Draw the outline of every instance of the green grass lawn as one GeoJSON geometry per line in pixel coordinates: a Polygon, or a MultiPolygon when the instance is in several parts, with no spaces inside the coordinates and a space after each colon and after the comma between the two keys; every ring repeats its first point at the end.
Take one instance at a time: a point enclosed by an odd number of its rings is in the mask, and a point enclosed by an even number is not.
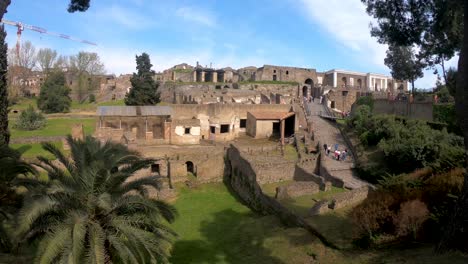
{"type": "Polygon", "coordinates": [[[288,144],[287,143],[284,147],[284,157],[289,160],[296,161],[299,157],[296,149],[295,146],[288,144]]]}
{"type": "Polygon", "coordinates": [[[258,216],[253,213],[234,198],[223,184],[206,184],[192,190],[183,187],[175,204],[180,216],[172,226],[179,235],[179,237],[174,246],[171,263],[306,263],[310,257],[306,254],[313,246],[317,246],[326,252],[317,241],[305,231],[297,228],[285,230],[274,216],[258,216]]]}
{"type": "MultiPolygon", "coordinates": [[[[48,118],[46,127],[38,130],[28,131],[19,130],[11,128],[11,134],[12,138],[28,137],[37,136],[63,136],[67,135],[71,133],[71,128],[73,124],[82,123],[84,127],[84,131],[86,135],[90,135],[94,132],[96,120],[95,118],[75,118],[71,117],[69,118],[48,118]]],[[[10,123],[14,123],[15,121],[13,118],[10,123]]]]}

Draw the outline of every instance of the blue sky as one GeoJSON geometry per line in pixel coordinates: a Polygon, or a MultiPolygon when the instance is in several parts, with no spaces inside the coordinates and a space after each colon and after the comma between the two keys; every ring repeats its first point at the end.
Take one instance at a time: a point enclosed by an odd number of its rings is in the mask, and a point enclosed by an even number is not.
{"type": "MultiPolygon", "coordinates": [[[[97,43],[97,47],[74,42],[30,31],[23,31],[22,40],[30,40],[37,48],[50,47],[65,55],[72,55],[81,50],[97,52],[105,64],[107,72],[116,74],[133,72],[135,68],[135,55],[144,52],[149,53],[155,69],[159,71],[179,63],[186,62],[194,66],[198,60],[203,66],[212,63],[214,67],[230,66],[235,68],[268,64],[315,68],[319,71],[326,71],[334,68],[341,69],[388,74],[389,70],[383,63],[386,47],[377,43],[369,34],[369,24],[371,20],[367,15],[360,0],[206,0],[202,1],[182,0],[91,0],[91,7],[87,12],[70,14],[66,10],[68,1],[62,0],[13,0],[4,18],[41,27],[54,32],[65,34],[97,43]]],[[[418,87],[432,87],[436,79],[431,71],[427,71],[424,78],[418,81],[418,87]]],[[[16,42],[16,31],[14,27],[6,26],[8,43],[12,48],[16,42]]],[[[454,59],[448,65],[455,65],[454,59]]]]}

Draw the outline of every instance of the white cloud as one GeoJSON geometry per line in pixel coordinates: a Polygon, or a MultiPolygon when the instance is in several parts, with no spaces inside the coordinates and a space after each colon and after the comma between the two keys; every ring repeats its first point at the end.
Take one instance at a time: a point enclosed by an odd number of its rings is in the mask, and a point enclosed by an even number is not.
{"type": "Polygon", "coordinates": [[[141,12],[135,12],[130,9],[126,8],[117,5],[113,5],[109,8],[104,10],[100,10],[101,12],[94,14],[98,19],[102,19],[109,20],[128,29],[136,30],[140,29],[146,29],[156,24],[151,18],[145,15],[141,12]]]}
{"type": "Polygon", "coordinates": [[[187,21],[193,22],[210,27],[214,27],[216,24],[216,20],[213,14],[205,10],[203,10],[187,6],[183,7],[181,7],[176,10],[175,15],[187,21]]]}
{"type": "Polygon", "coordinates": [[[350,1],[352,0],[329,0],[325,1],[321,0],[299,0],[301,7],[304,11],[306,16],[311,19],[312,22],[317,24],[330,34],[344,46],[356,54],[355,58],[360,58],[364,62],[371,63],[382,68],[385,67],[383,61],[385,57],[386,46],[377,43],[376,39],[371,37],[369,26],[372,20],[365,11],[365,6],[358,0],[350,1]]]}

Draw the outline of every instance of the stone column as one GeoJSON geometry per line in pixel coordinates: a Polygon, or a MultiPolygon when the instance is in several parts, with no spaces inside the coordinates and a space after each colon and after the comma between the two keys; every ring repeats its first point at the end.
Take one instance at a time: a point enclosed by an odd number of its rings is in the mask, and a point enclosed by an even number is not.
{"type": "Polygon", "coordinates": [[[193,80],[191,81],[196,82],[197,81],[196,78],[197,72],[195,71],[193,71],[193,80]]]}
{"type": "Polygon", "coordinates": [[[201,82],[205,82],[205,73],[206,72],[202,71],[201,82]]]}
{"type": "Polygon", "coordinates": [[[217,79],[218,75],[218,73],[217,72],[213,72],[212,74],[213,78],[212,76],[213,79],[211,80],[215,83],[217,83],[218,79],[217,81],[218,77],[217,79]]]}
{"type": "Polygon", "coordinates": [[[384,90],[387,91],[388,89],[388,81],[387,77],[384,81],[384,90]]]}
{"type": "Polygon", "coordinates": [[[284,142],[285,130],[285,120],[283,119],[281,120],[280,121],[280,133],[281,141],[281,145],[284,146],[284,142]]]}

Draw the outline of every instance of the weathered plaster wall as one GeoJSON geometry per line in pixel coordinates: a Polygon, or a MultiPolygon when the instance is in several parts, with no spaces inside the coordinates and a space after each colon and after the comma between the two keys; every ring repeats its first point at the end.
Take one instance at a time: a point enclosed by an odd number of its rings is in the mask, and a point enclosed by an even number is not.
{"type": "Polygon", "coordinates": [[[373,112],[376,114],[389,114],[393,115],[404,116],[414,119],[421,119],[431,121],[433,120],[433,102],[416,102],[410,103],[406,101],[396,101],[384,99],[374,99],[374,107],[373,112]]]}

